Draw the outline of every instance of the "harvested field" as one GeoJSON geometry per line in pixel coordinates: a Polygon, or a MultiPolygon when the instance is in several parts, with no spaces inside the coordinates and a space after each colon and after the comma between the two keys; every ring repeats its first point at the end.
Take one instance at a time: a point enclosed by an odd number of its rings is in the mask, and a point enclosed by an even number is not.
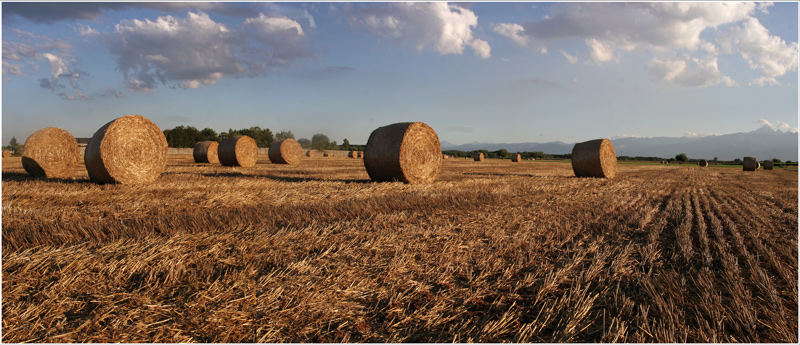
{"type": "Polygon", "coordinates": [[[619,164],[615,179],[575,178],[569,162],[485,160],[481,165],[463,157],[445,160],[436,181],[430,184],[370,183],[362,161],[342,157],[308,158],[293,166],[269,164],[266,155],[258,155],[258,164],[250,169],[193,163],[192,155],[170,155],[167,168],[156,183],[144,185],[98,185],[90,182],[82,164],[68,180],[37,180],[24,173],[19,157],[2,158],[3,342],[504,342],[797,342],[798,328],[798,217],[797,170],[748,171],[710,167],[619,164]]]}

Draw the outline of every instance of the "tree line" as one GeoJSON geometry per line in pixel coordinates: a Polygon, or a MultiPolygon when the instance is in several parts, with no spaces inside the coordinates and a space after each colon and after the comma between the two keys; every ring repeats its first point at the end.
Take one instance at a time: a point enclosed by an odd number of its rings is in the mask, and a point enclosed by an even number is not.
{"type": "Polygon", "coordinates": [[[305,138],[301,138],[297,139],[291,131],[280,131],[274,134],[269,128],[261,128],[257,126],[244,129],[231,129],[218,133],[214,130],[210,128],[205,128],[201,130],[191,126],[179,126],[164,131],[169,147],[186,148],[194,147],[198,141],[220,141],[232,137],[242,135],[246,135],[254,139],[258,147],[268,147],[274,142],[289,138],[296,139],[299,144],[305,149],[328,150],[363,150],[365,145],[351,145],[347,139],[343,139],[341,146],[335,140],[331,140],[327,135],[320,133],[314,134],[311,139],[305,138]]]}

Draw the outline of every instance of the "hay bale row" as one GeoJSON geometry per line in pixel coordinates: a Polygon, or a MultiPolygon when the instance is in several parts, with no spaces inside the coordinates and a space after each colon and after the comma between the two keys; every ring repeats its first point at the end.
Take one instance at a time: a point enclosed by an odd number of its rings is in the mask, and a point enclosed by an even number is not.
{"type": "Polygon", "coordinates": [[[25,171],[29,174],[36,177],[55,178],[68,178],[73,176],[74,171],[77,167],[79,162],[80,156],[78,145],[76,139],[69,133],[63,129],[52,127],[48,127],[35,132],[27,138],[24,147],[24,153],[22,156],[22,165],[25,171]]]}
{"type": "Polygon", "coordinates": [[[744,157],[743,160],[743,171],[754,171],[758,169],[760,164],[757,162],[755,157],[744,157]]]}
{"type": "Polygon", "coordinates": [[[405,122],[392,124],[375,129],[370,135],[366,147],[364,164],[368,174],[373,181],[401,181],[412,184],[433,182],[440,171],[442,160],[441,144],[435,131],[425,123],[419,122],[405,122]]]}
{"type": "Polygon", "coordinates": [[[243,135],[225,139],[220,144],[218,150],[219,161],[222,166],[238,166],[247,168],[255,166],[258,152],[258,148],[255,140],[248,136],[243,135]]]}
{"type": "Polygon", "coordinates": [[[216,141],[203,141],[196,143],[194,149],[193,156],[195,163],[203,163],[220,164],[218,155],[219,143],[216,141]]]}
{"type": "Polygon", "coordinates": [[[473,156],[474,161],[478,162],[482,162],[484,159],[484,154],[481,152],[475,152],[473,156]]]}
{"type": "Polygon", "coordinates": [[[522,158],[520,154],[515,154],[511,159],[512,162],[521,162],[522,160],[522,158]]]}
{"type": "Polygon", "coordinates": [[[579,177],[597,177],[612,178],[616,175],[617,161],[616,154],[613,145],[609,139],[597,139],[575,144],[572,151],[572,165],[575,175],[579,177]]]}
{"type": "Polygon", "coordinates": [[[128,115],[116,119],[104,125],[93,135],[86,148],[84,159],[87,171],[91,180],[100,183],[110,183],[133,184],[154,182],[166,168],[168,146],[165,136],[159,127],[141,115],[128,115]]]}
{"type": "Polygon", "coordinates": [[[303,150],[300,144],[294,138],[288,138],[283,140],[275,142],[270,146],[268,153],[270,160],[273,164],[287,164],[292,165],[299,164],[303,155],[303,150]]]}

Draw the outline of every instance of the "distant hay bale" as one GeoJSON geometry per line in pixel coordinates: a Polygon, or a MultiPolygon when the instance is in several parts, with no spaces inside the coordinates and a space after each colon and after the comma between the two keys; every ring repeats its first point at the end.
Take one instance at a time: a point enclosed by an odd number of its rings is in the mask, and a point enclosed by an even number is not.
{"type": "Polygon", "coordinates": [[[759,165],[759,163],[757,162],[755,157],[744,157],[743,160],[743,171],[754,171],[758,169],[759,165]]]}
{"type": "Polygon", "coordinates": [[[201,141],[197,142],[194,148],[193,155],[195,163],[204,163],[219,164],[218,152],[219,144],[217,141],[201,141]]]}
{"type": "Polygon", "coordinates": [[[312,150],[308,150],[306,153],[306,157],[314,157],[316,155],[314,151],[312,150]]]}
{"type": "Polygon", "coordinates": [[[358,158],[359,158],[363,159],[364,157],[364,151],[358,151],[358,158]]]}
{"type": "Polygon", "coordinates": [[[370,178],[374,181],[401,181],[412,184],[419,183],[428,183],[434,181],[441,168],[442,158],[441,145],[435,131],[429,126],[422,122],[407,122],[392,124],[375,129],[369,137],[366,147],[364,164],[370,178]]]}
{"type": "Polygon", "coordinates": [[[358,154],[357,151],[349,151],[347,157],[350,158],[358,158],[358,154]]]}
{"type": "Polygon", "coordinates": [[[218,155],[220,164],[224,166],[238,166],[247,168],[255,166],[258,153],[258,148],[255,140],[248,136],[244,135],[225,139],[219,144],[218,155]]]}
{"type": "Polygon", "coordinates": [[[708,167],[709,165],[709,163],[705,160],[700,160],[698,163],[699,166],[702,167],[708,167]]]}
{"type": "Polygon", "coordinates": [[[766,170],[773,170],[774,164],[775,163],[771,160],[765,160],[763,163],[763,169],[766,170]]]}
{"type": "Polygon", "coordinates": [[[516,155],[512,156],[512,162],[521,162],[522,158],[520,154],[514,154],[516,155]]]}
{"type": "Polygon", "coordinates": [[[3,150],[2,152],[2,156],[3,158],[10,157],[11,155],[11,151],[9,150],[3,150]]]}
{"type": "Polygon", "coordinates": [[[599,177],[612,178],[616,175],[617,161],[616,154],[612,142],[607,139],[597,139],[575,144],[572,151],[572,165],[575,175],[579,177],[599,177]]]}
{"type": "Polygon", "coordinates": [[[323,154],[323,157],[329,157],[332,155],[328,152],[326,150],[323,154]]]}
{"type": "Polygon", "coordinates": [[[475,152],[473,157],[474,161],[480,162],[484,160],[484,154],[481,152],[475,152]]]}
{"type": "Polygon", "coordinates": [[[30,135],[26,140],[22,157],[22,165],[25,171],[29,174],[36,177],[55,178],[68,178],[73,176],[74,172],[78,165],[80,157],[80,153],[76,139],[69,133],[63,129],[52,127],[48,127],[37,131],[30,135]]]}
{"type": "Polygon", "coordinates": [[[448,159],[450,157],[448,155],[444,154],[442,154],[442,158],[444,159],[448,159]]]}
{"type": "Polygon", "coordinates": [[[301,145],[293,138],[287,138],[283,140],[275,142],[270,146],[268,153],[270,160],[273,164],[287,164],[292,165],[299,164],[303,155],[303,150],[301,145]]]}
{"type": "Polygon", "coordinates": [[[87,171],[91,180],[100,183],[111,183],[130,184],[149,183],[155,181],[165,170],[167,162],[168,145],[164,135],[160,128],[143,116],[137,115],[128,115],[116,119],[106,124],[95,133],[87,145],[85,152],[84,159],[87,171]]]}

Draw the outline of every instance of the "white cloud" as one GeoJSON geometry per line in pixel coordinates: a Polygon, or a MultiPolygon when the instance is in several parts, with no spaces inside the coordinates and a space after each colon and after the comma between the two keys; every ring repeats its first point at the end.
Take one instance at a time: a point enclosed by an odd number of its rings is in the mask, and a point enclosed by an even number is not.
{"type": "Polygon", "coordinates": [[[499,34],[506,37],[510,39],[516,43],[521,46],[526,46],[528,42],[527,41],[527,36],[523,35],[524,29],[521,25],[514,23],[500,23],[492,26],[492,29],[499,34]]]}
{"type": "Polygon", "coordinates": [[[243,31],[237,31],[221,23],[215,21],[203,12],[188,12],[185,17],[161,16],[153,20],[124,20],[117,24],[109,45],[112,54],[117,56],[119,69],[123,71],[128,89],[150,92],[159,84],[190,89],[213,85],[226,77],[255,76],[263,75],[273,65],[290,63],[293,59],[312,55],[305,39],[303,27],[296,21],[286,17],[265,15],[261,12],[258,17],[246,18],[243,22],[243,31]]]}
{"type": "Polygon", "coordinates": [[[446,3],[391,3],[369,6],[359,6],[357,10],[349,10],[352,21],[361,24],[383,36],[393,38],[400,41],[413,41],[419,51],[432,44],[440,55],[462,54],[465,46],[470,47],[476,55],[482,58],[489,58],[491,54],[491,47],[487,41],[473,37],[473,27],[477,27],[478,19],[474,12],[456,5],[450,5],[446,3]]]}
{"type": "Polygon", "coordinates": [[[778,36],[770,35],[768,30],[755,18],[750,18],[739,25],[735,26],[724,32],[718,38],[722,51],[728,54],[738,51],[751,68],[760,72],[761,76],[752,82],[756,85],[774,85],[778,83],[774,78],[784,75],[788,72],[797,70],[798,64],[798,42],[790,43],[786,42],[778,36]]]}
{"type": "Polygon", "coordinates": [[[748,83],[748,85],[765,86],[780,86],[781,84],[776,78],[770,77],[761,76],[748,83]]]}
{"type": "Polygon", "coordinates": [[[779,121],[777,122],[778,126],[778,129],[783,131],[786,132],[794,133],[798,133],[798,128],[796,127],[792,127],[792,125],[791,124],[779,121]]]}
{"type": "Polygon", "coordinates": [[[775,126],[769,121],[765,119],[759,119],[758,123],[763,126],[765,125],[771,127],[771,128],[775,128],[775,126]]]}
{"type": "Polygon", "coordinates": [[[724,75],[719,71],[717,58],[680,58],[672,60],[664,60],[657,58],[653,58],[646,66],[647,71],[655,81],[689,87],[706,87],[719,84],[727,86],[737,86],[736,82],[728,76],[724,75]]]}
{"type": "Polygon", "coordinates": [[[22,70],[22,65],[16,64],[12,64],[7,61],[3,60],[5,61],[2,61],[2,73],[4,80],[7,80],[6,74],[11,74],[19,76],[25,76],[24,72],[22,70]]]}
{"type": "Polygon", "coordinates": [[[87,37],[98,36],[99,32],[92,28],[91,26],[87,25],[79,25],[78,27],[78,31],[81,36],[87,37]]]}
{"type": "Polygon", "coordinates": [[[578,62],[578,57],[576,56],[571,55],[562,50],[560,52],[567,60],[570,64],[574,64],[578,62]]]}
{"type": "Polygon", "coordinates": [[[591,50],[589,55],[592,60],[596,62],[606,62],[612,60],[614,57],[614,49],[610,44],[601,42],[599,40],[592,38],[585,41],[587,46],[591,50]]]}

